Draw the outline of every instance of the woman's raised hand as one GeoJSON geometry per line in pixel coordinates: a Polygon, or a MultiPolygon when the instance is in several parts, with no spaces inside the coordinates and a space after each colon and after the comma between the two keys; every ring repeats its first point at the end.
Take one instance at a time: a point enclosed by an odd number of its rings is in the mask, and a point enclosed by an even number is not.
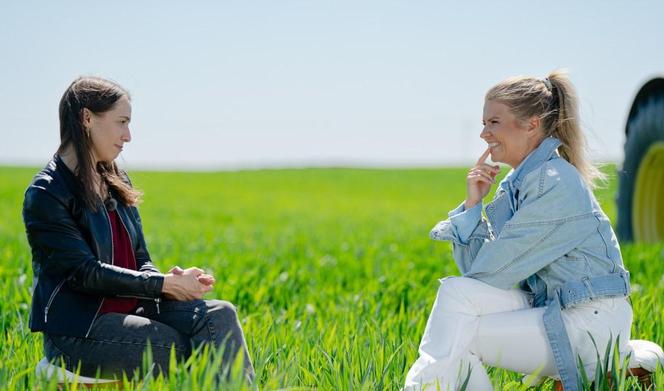
{"type": "Polygon", "coordinates": [[[475,166],[470,169],[467,178],[467,197],[464,203],[464,209],[470,209],[480,202],[490,191],[491,185],[495,183],[495,178],[500,171],[500,167],[497,165],[493,166],[486,163],[486,160],[490,153],[490,148],[487,149],[478,160],[475,166]]]}
{"type": "Polygon", "coordinates": [[[180,301],[187,301],[201,299],[205,293],[211,290],[215,281],[214,277],[206,273],[201,269],[194,267],[189,268],[184,270],[175,265],[164,277],[164,282],[162,292],[167,298],[180,301]]]}

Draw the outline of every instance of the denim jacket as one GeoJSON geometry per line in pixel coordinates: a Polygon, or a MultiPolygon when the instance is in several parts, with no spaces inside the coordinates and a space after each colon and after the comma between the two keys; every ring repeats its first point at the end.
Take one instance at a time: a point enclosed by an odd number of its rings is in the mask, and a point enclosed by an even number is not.
{"type": "Polygon", "coordinates": [[[481,217],[481,203],[465,211],[463,204],[449,213],[449,218],[437,224],[431,232],[431,239],[453,242],[454,259],[463,276],[477,279],[499,288],[508,289],[518,285],[533,295],[533,306],[549,306],[545,314],[545,326],[565,390],[575,390],[579,380],[574,359],[560,314],[561,309],[600,297],[629,295],[629,274],[624,268],[618,243],[609,221],[592,193],[574,166],[558,155],[557,148],[562,144],[556,138],[548,137],[529,156],[500,183],[493,200],[485,208],[487,219],[481,217]]]}

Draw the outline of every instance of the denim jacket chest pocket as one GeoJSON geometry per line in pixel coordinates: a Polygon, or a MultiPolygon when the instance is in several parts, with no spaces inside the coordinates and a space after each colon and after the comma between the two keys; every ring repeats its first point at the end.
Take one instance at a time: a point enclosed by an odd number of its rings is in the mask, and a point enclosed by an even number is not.
{"type": "Polygon", "coordinates": [[[506,222],[510,220],[514,214],[511,196],[507,191],[501,189],[496,195],[494,199],[486,206],[485,211],[495,237],[498,237],[506,222]]]}

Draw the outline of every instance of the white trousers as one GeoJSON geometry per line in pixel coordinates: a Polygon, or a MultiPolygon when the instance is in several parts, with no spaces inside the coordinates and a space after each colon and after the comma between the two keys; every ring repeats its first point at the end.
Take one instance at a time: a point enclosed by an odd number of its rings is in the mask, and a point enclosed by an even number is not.
{"type": "MultiPolygon", "coordinates": [[[[506,290],[493,287],[478,280],[462,277],[450,277],[443,279],[425,329],[419,349],[419,357],[410,369],[406,377],[405,390],[436,390],[438,385],[443,390],[456,390],[468,379],[467,390],[493,390],[492,384],[482,364],[498,367],[530,375],[557,377],[558,374],[543,323],[544,308],[533,308],[526,293],[518,289],[506,290]]],[[[603,359],[608,343],[614,344],[619,335],[619,351],[623,353],[630,338],[630,330],[632,319],[632,309],[626,298],[605,298],[563,310],[562,315],[575,357],[580,357],[589,377],[594,376],[598,353],[603,359]]]]}

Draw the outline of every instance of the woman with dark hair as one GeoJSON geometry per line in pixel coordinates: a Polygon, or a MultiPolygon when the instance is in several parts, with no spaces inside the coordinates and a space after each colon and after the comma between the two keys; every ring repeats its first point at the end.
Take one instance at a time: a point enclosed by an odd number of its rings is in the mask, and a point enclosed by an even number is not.
{"type": "Polygon", "coordinates": [[[33,258],[34,283],[30,330],[43,332],[45,356],[50,360],[62,360],[68,370],[73,371],[80,365],[80,375],[93,376],[100,370],[103,377],[117,376],[124,372],[131,376],[136,368],[140,368],[143,354],[149,343],[156,371],[167,372],[172,346],[180,360],[189,356],[196,347],[206,344],[223,351],[221,377],[227,376],[230,365],[238,354],[243,355],[245,375],[251,380],[253,372],[244,337],[233,304],[218,300],[202,300],[203,295],[212,289],[214,277],[195,267],[184,270],[176,266],[163,275],[153,264],[145,244],[139,213],[136,207],[141,195],[132,185],[125,172],[119,169],[114,160],[121,152],[125,143],[130,142],[131,101],[128,92],[116,83],[96,77],[80,77],[69,86],[62,97],[59,108],[61,144],[53,158],[35,177],[25,193],[23,217],[33,258]]]}

